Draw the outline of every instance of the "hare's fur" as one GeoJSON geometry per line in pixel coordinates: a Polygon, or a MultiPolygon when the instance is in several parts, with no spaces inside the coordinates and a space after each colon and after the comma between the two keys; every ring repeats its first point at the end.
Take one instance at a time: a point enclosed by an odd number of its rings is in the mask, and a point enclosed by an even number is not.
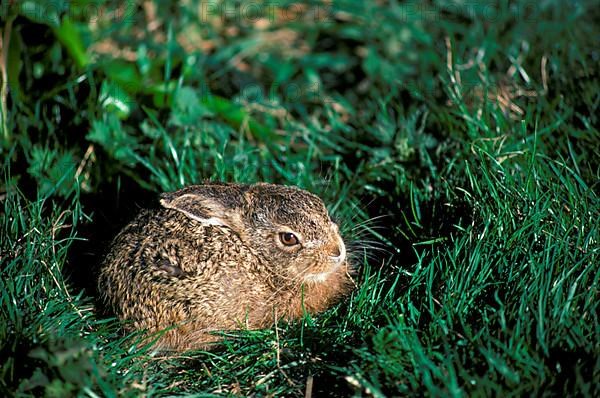
{"type": "Polygon", "coordinates": [[[186,187],[179,191],[162,195],[161,203],[164,208],[143,211],[116,236],[101,269],[98,287],[105,300],[129,328],[154,332],[168,329],[156,344],[159,348],[178,351],[197,348],[208,348],[208,343],[217,339],[211,331],[232,329],[269,327],[278,319],[293,319],[301,317],[304,311],[314,313],[325,310],[351,289],[350,267],[346,260],[344,244],[319,197],[297,188],[268,184],[213,184],[186,187]],[[281,243],[279,235],[289,231],[299,238],[300,244],[289,247],[281,243]]]}

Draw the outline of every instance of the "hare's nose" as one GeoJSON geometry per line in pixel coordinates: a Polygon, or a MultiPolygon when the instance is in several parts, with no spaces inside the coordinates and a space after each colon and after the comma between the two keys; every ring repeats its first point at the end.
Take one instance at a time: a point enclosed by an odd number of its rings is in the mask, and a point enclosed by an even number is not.
{"type": "Polygon", "coordinates": [[[345,248],[344,242],[340,239],[339,240],[338,245],[334,246],[332,251],[329,254],[332,260],[336,262],[342,262],[345,258],[346,253],[345,248]]]}

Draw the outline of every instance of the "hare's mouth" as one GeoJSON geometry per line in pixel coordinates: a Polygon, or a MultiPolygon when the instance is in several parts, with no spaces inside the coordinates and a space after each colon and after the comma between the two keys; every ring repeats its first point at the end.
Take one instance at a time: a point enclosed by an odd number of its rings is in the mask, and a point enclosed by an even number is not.
{"type": "Polygon", "coordinates": [[[322,283],[326,281],[330,275],[337,271],[346,261],[346,249],[343,240],[338,237],[338,243],[334,246],[332,251],[327,255],[327,259],[325,262],[318,265],[315,270],[310,270],[315,272],[307,273],[303,279],[305,282],[322,283]]]}
{"type": "Polygon", "coordinates": [[[305,276],[304,280],[305,282],[322,283],[326,281],[329,275],[330,276],[332,272],[333,271],[327,271],[329,272],[325,272],[313,274],[309,274],[305,276]]]}
{"type": "Polygon", "coordinates": [[[330,276],[338,270],[342,266],[343,262],[336,262],[333,266],[326,271],[307,274],[304,278],[304,282],[321,283],[325,282],[328,278],[330,276]]]}

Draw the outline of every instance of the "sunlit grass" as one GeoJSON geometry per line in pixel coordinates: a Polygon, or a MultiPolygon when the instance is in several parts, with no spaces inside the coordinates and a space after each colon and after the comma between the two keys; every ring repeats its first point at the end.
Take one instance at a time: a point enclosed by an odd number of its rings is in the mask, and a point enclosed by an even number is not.
{"type": "Polygon", "coordinates": [[[12,19],[14,55],[9,61],[11,95],[6,103],[11,129],[3,135],[0,228],[0,394],[23,396],[148,396],[173,394],[286,396],[509,395],[598,395],[600,326],[598,315],[599,252],[598,75],[593,65],[596,31],[591,6],[518,2],[491,7],[389,4],[334,1],[325,21],[269,19],[267,26],[232,19],[198,20],[193,6],[144,5],[120,10],[137,18],[112,20],[108,12],[93,27],[74,10],[58,29],[53,21],[21,15],[12,19]],[[224,342],[213,350],[168,357],[139,344],[139,335],[127,336],[96,299],[95,272],[110,240],[141,206],[155,205],[156,194],[206,180],[253,182],[264,181],[298,185],[320,195],[340,223],[357,270],[353,294],[327,312],[262,331],[223,331],[224,342]],[[95,57],[81,57],[82,42],[95,50],[95,57]],[[248,97],[248,86],[270,95],[248,97]],[[289,96],[290,88],[304,89],[304,96],[289,96]]]}

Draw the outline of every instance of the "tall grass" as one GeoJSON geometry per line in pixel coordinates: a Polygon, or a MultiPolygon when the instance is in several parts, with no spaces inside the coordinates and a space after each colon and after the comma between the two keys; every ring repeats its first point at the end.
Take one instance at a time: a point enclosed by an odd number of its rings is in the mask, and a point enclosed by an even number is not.
{"type": "Polygon", "coordinates": [[[56,3],[51,14],[45,1],[37,0],[29,8],[12,6],[0,9],[2,32],[12,31],[7,63],[9,95],[0,97],[7,116],[2,145],[3,172],[0,187],[0,394],[22,396],[256,395],[261,396],[383,396],[416,395],[449,396],[598,395],[600,323],[598,319],[600,135],[598,130],[597,11],[590,2],[533,4],[525,1],[463,4],[436,2],[386,4],[348,1],[307,4],[292,22],[287,13],[292,3],[282,2],[262,21],[218,14],[198,14],[202,3],[127,2],[122,5],[100,0],[96,20],[84,12],[86,4],[56,3]],[[127,335],[97,299],[95,272],[110,240],[141,206],[155,206],[156,194],[206,180],[291,183],[318,193],[340,221],[358,271],[354,293],[325,313],[258,331],[223,331],[224,343],[211,351],[164,357],[139,344],[138,335],[127,335]]]}

